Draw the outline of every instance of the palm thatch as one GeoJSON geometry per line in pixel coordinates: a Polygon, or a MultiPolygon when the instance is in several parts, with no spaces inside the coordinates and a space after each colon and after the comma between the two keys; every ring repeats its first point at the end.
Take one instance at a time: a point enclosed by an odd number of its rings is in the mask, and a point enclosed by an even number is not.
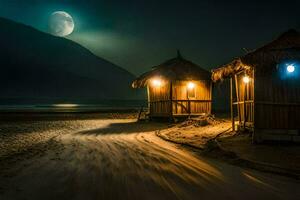
{"type": "Polygon", "coordinates": [[[178,53],[177,57],[169,60],[157,66],[152,68],[152,70],[143,74],[139,77],[132,83],[132,87],[134,88],[138,88],[145,87],[152,78],[160,78],[164,80],[210,80],[211,74],[210,72],[206,70],[201,68],[197,65],[181,57],[179,50],[178,53]]]}
{"type": "Polygon", "coordinates": [[[294,59],[300,59],[300,33],[295,30],[289,30],[270,43],[256,50],[245,55],[235,59],[231,62],[216,69],[212,70],[212,80],[216,82],[217,81],[222,80],[231,76],[241,71],[248,70],[255,68],[255,72],[256,71],[263,73],[269,72],[276,69],[277,64],[285,60],[294,59]]]}

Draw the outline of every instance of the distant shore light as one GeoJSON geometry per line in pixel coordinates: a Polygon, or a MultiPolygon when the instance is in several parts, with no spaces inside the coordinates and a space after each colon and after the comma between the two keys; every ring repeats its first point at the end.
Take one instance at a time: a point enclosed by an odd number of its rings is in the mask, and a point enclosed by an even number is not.
{"type": "Polygon", "coordinates": [[[248,84],[250,81],[249,75],[248,77],[247,75],[243,77],[243,82],[246,84],[248,84]]]}
{"type": "Polygon", "coordinates": [[[187,88],[191,90],[195,88],[195,83],[192,82],[188,82],[187,87],[187,88]]]}
{"type": "Polygon", "coordinates": [[[291,64],[292,65],[288,65],[286,69],[287,69],[287,72],[292,73],[295,71],[295,66],[291,64]]]}

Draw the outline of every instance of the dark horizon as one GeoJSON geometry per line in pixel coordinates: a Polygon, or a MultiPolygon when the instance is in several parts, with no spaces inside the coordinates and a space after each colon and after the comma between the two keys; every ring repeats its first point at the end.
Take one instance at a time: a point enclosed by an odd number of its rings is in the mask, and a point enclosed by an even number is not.
{"type": "Polygon", "coordinates": [[[270,41],[286,30],[293,28],[298,29],[300,25],[298,14],[299,1],[245,1],[186,1],[182,3],[178,1],[160,1],[142,2],[133,0],[129,1],[76,1],[44,1],[33,0],[25,2],[11,1],[0,1],[0,16],[14,20],[34,27],[44,32],[48,32],[48,21],[52,11],[63,10],[67,12],[73,17],[75,24],[74,32],[65,38],[73,40],[87,48],[97,55],[114,63],[137,75],[147,71],[152,67],[166,60],[176,56],[176,50],[180,49],[183,56],[209,70],[229,61],[234,57],[245,54],[244,48],[251,50],[255,49],[270,41]]]}

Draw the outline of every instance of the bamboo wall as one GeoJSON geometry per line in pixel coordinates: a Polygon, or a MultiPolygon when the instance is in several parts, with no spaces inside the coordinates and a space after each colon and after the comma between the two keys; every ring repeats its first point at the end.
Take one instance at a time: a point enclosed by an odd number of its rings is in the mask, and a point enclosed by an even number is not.
{"type": "Polygon", "coordinates": [[[281,80],[276,72],[275,74],[268,76],[262,76],[256,75],[255,90],[255,129],[279,129],[300,130],[300,80],[291,79],[281,80]]]}

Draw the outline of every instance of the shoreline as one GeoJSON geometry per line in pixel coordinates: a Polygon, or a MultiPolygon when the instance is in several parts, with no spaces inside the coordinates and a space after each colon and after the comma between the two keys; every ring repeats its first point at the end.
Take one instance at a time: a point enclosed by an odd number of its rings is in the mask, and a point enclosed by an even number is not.
{"type": "Polygon", "coordinates": [[[15,108],[9,109],[1,109],[0,107],[0,115],[3,114],[15,114],[30,113],[34,114],[37,113],[37,114],[42,113],[48,114],[67,113],[97,113],[102,112],[100,113],[119,112],[130,112],[137,111],[142,107],[102,107],[96,108],[90,107],[92,108],[86,107],[38,107],[36,108],[21,108],[13,109],[15,108]]]}
{"type": "Polygon", "coordinates": [[[43,121],[47,120],[54,121],[63,120],[61,121],[72,120],[76,120],[103,119],[137,119],[139,110],[137,109],[117,109],[113,110],[109,109],[108,109],[103,110],[83,111],[71,112],[67,112],[69,111],[63,112],[64,111],[58,112],[20,112],[22,111],[16,112],[0,112],[0,123],[12,122],[17,121],[43,121]]]}

